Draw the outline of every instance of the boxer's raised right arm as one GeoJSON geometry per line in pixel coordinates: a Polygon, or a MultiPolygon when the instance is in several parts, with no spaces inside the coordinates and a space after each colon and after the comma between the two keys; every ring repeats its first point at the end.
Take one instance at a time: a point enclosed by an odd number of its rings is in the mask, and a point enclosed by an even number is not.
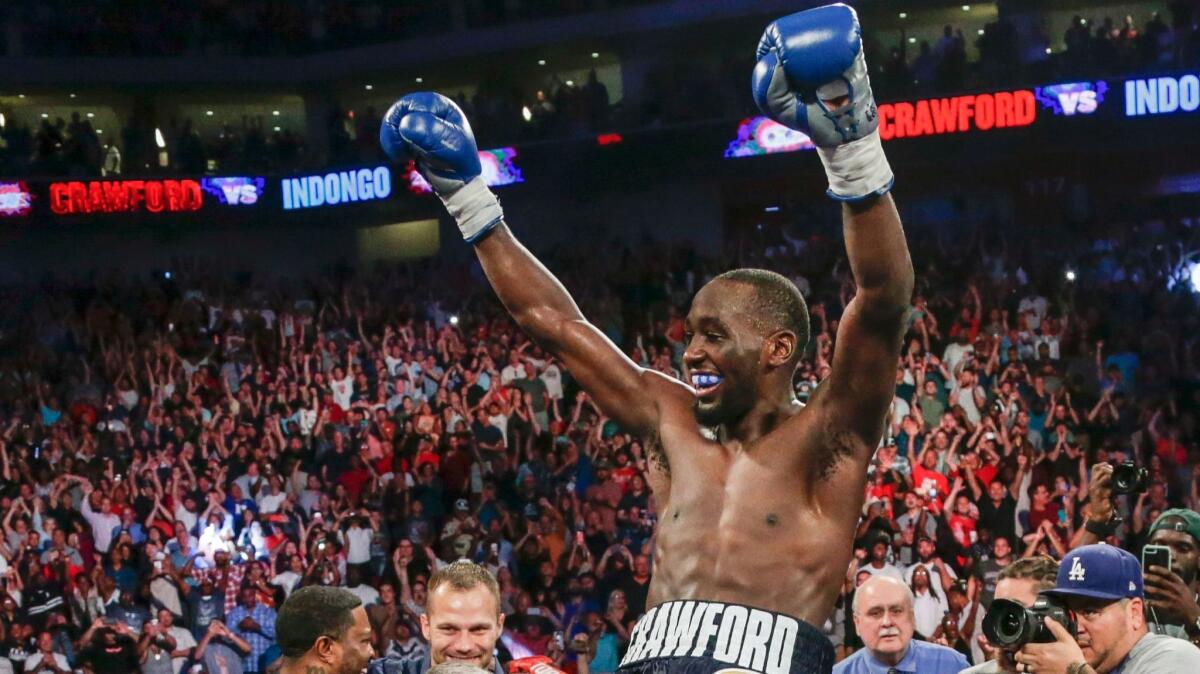
{"type": "Polygon", "coordinates": [[[474,246],[484,270],[497,295],[516,322],[536,342],[562,360],[566,368],[605,413],[632,432],[645,436],[658,430],[659,402],[669,396],[690,396],[683,383],[673,380],[658,372],[640,367],[629,358],[596,327],[585,319],[575,302],[557,278],[519,242],[503,222],[474,246]]]}
{"type": "Polygon", "coordinates": [[[413,160],[456,221],[466,241],[473,243],[490,283],[507,310],[530,337],[563,361],[566,367],[605,413],[631,432],[645,437],[657,433],[662,400],[690,401],[692,395],[686,385],[636,365],[584,317],[562,284],[515,237],[504,223],[499,204],[483,182],[477,150],[469,122],[452,100],[429,92],[407,95],[390,108],[380,128],[381,147],[395,160],[413,160]]]}

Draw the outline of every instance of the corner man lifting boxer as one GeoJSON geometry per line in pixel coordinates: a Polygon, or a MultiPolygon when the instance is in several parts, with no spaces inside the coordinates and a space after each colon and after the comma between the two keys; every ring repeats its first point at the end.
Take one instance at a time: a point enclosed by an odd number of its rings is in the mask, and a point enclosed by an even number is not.
{"type": "Polygon", "coordinates": [[[782,275],[758,269],[736,269],[714,278],[696,293],[686,319],[685,382],[637,366],[584,317],[564,287],[511,233],[497,201],[481,179],[476,145],[468,122],[453,101],[434,93],[415,93],[401,99],[388,111],[381,130],[381,145],[394,160],[414,159],[477,254],[495,292],[523,331],[560,359],[604,412],[646,441],[649,474],[660,516],[647,614],[636,624],[622,672],[716,672],[722,670],[801,674],[830,671],[834,650],[818,629],[830,614],[852,554],[852,539],[863,498],[867,467],[880,440],[890,402],[913,274],[902,226],[889,193],[894,177],[882,150],[856,13],[845,5],[832,5],[786,16],[769,25],[761,38],[752,82],[754,101],[774,120],[810,135],[824,166],[831,198],[841,201],[847,252],[858,290],[838,328],[832,371],[805,407],[794,396],[793,376],[810,335],[807,307],[796,287],[782,275]]]}

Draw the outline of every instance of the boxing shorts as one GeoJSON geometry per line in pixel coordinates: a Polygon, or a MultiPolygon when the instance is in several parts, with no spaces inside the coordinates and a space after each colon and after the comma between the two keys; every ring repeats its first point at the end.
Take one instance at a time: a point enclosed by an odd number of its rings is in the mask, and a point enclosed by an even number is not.
{"type": "Polygon", "coordinates": [[[835,660],[834,649],[827,636],[811,625],[793,617],[741,605],[691,600],[678,600],[664,603],[652,608],[638,621],[631,634],[629,647],[618,670],[622,674],[830,674],[835,660]]]}

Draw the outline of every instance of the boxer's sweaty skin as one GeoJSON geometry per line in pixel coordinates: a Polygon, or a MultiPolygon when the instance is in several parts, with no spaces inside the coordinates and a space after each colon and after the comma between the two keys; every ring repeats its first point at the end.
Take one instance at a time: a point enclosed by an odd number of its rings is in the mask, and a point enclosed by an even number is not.
{"type": "Polygon", "coordinates": [[[754,606],[792,615],[819,627],[831,612],[852,556],[852,538],[864,496],[866,469],[881,436],[893,392],[902,334],[912,290],[912,268],[901,224],[889,194],[843,210],[847,252],[859,291],[841,317],[831,371],[805,408],[793,398],[792,379],[801,343],[793,332],[765,329],[754,307],[756,289],[742,282],[712,281],[697,293],[687,316],[685,379],[695,372],[717,372],[724,378],[714,391],[699,396],[690,385],[637,366],[584,318],[564,288],[514,237],[503,223],[475,248],[493,287],[520,327],[557,357],[606,414],[646,441],[648,475],[659,517],[650,605],[674,599],[713,600],[754,606]]]}

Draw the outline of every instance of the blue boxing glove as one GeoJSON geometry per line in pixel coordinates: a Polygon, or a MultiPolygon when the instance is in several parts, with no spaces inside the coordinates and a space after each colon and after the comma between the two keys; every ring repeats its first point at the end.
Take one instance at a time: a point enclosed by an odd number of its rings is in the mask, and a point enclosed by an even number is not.
{"type": "Polygon", "coordinates": [[[481,167],[476,144],[470,125],[462,111],[451,99],[433,92],[419,92],[404,96],[387,111],[381,124],[380,141],[383,150],[392,160],[400,162],[415,160],[417,167],[456,221],[466,241],[472,243],[479,240],[502,220],[503,214],[498,202],[481,177],[481,167]]]}
{"type": "Polygon", "coordinates": [[[788,15],[773,22],[765,29],[757,49],[758,61],[752,75],[752,91],[755,102],[764,114],[784,125],[807,134],[816,146],[829,178],[829,196],[837,200],[854,201],[888,192],[895,180],[879,139],[877,112],[862,51],[861,30],[855,10],[843,4],[834,4],[788,15]]]}

